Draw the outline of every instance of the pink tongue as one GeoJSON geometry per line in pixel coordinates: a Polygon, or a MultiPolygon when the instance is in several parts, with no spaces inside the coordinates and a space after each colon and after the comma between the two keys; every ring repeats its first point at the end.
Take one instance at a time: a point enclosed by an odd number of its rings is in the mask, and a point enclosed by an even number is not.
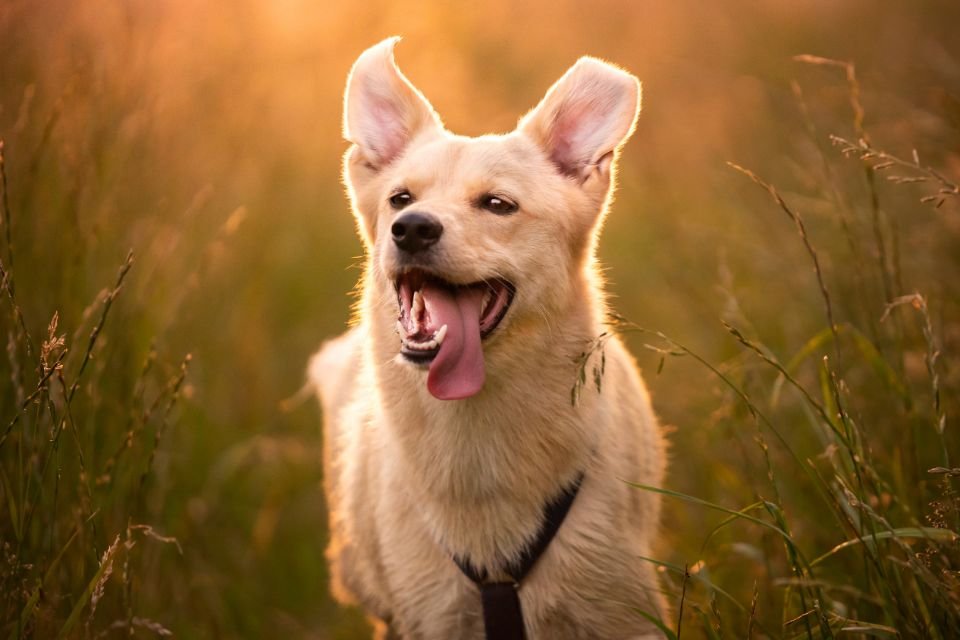
{"type": "Polygon", "coordinates": [[[430,366],[427,381],[428,390],[435,397],[442,400],[462,399],[475,395],[483,388],[485,373],[480,331],[483,291],[478,289],[460,289],[455,293],[432,284],[426,284],[421,291],[430,314],[430,324],[437,328],[447,325],[447,333],[436,356],[430,366]]]}

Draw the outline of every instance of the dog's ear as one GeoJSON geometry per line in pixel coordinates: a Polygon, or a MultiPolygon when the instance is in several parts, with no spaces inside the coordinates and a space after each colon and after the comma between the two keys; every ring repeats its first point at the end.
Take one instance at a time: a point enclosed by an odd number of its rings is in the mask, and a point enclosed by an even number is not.
{"type": "Polygon", "coordinates": [[[377,170],[389,164],[399,156],[413,138],[427,128],[442,129],[442,123],[427,100],[403,75],[395,65],[393,50],[400,37],[391,37],[368,49],[357,59],[350,73],[345,94],[343,132],[347,141],[355,144],[367,164],[377,170]]]}
{"type": "Polygon", "coordinates": [[[633,131],[640,108],[641,86],[634,76],[612,65],[594,58],[584,57],[566,72],[549,90],[539,105],[521,120],[518,129],[535,140],[545,151],[561,173],[576,178],[583,184],[593,175],[609,180],[611,165],[617,150],[633,131]]]}

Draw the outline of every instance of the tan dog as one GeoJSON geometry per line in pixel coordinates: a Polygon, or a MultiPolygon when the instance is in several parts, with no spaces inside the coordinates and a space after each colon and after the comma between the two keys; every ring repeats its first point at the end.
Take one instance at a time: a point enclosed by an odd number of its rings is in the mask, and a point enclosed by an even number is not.
{"type": "Polygon", "coordinates": [[[653,565],[645,560],[658,526],[658,496],[629,487],[623,479],[659,486],[665,467],[664,443],[635,363],[616,337],[606,342],[602,391],[587,386],[575,405],[570,395],[578,375],[577,358],[604,329],[606,307],[593,251],[611,194],[618,148],[631,135],[639,109],[640,87],[634,76],[596,59],[583,58],[562,77],[511,134],[466,138],[446,132],[432,107],[395,67],[392,38],[365,51],[353,66],[345,96],[344,132],[351,145],[344,162],[345,180],[367,256],[355,327],[325,345],[311,362],[310,375],[318,390],[325,418],[325,460],[332,540],[328,553],[336,596],[346,602],[358,602],[376,618],[381,637],[438,640],[484,638],[479,589],[454,564],[454,556],[497,576],[539,534],[545,506],[583,473],[582,487],[557,534],[518,589],[527,639],[658,637],[655,627],[636,610],[661,618],[667,613],[653,565]]]}

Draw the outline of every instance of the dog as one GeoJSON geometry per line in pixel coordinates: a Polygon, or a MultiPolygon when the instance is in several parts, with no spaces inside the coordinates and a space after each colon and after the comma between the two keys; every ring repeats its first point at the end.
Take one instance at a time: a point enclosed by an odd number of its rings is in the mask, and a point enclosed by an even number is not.
{"type": "Polygon", "coordinates": [[[361,605],[371,616],[378,638],[442,640],[505,637],[558,640],[662,637],[651,619],[664,619],[668,611],[650,555],[659,527],[658,495],[629,486],[625,479],[659,487],[665,471],[665,442],[636,364],[617,336],[607,336],[602,355],[588,350],[607,328],[608,311],[595,255],[598,235],[611,200],[618,152],[634,130],[640,107],[640,83],[626,71],[595,58],[583,57],[560,78],[511,133],[470,138],[449,133],[429,103],[395,66],[393,51],[398,38],[388,39],[363,52],[350,71],[344,99],[344,181],[366,257],[352,329],[323,345],[308,366],[324,415],[325,488],[330,514],[332,592],[339,601],[361,605]],[[507,571],[541,539],[558,503],[566,513],[522,580],[507,571]],[[571,402],[585,357],[603,361],[602,386],[585,384],[571,402]],[[516,636],[493,631],[504,608],[491,601],[502,595],[520,627],[516,636]],[[509,585],[499,596],[487,586],[509,585]]]}

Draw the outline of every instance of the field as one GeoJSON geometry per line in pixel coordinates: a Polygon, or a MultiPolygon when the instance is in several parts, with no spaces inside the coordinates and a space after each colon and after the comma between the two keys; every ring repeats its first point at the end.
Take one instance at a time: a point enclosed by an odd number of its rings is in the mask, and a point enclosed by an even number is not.
{"type": "Polygon", "coordinates": [[[0,7],[0,344],[0,634],[6,637],[369,638],[362,613],[333,604],[327,592],[319,409],[303,387],[308,355],[346,325],[362,253],[339,176],[341,95],[349,65],[365,47],[399,33],[398,63],[458,134],[506,131],[581,54],[597,55],[626,67],[644,81],[644,113],[622,157],[618,194],[599,249],[618,316],[610,320],[635,352],[671,442],[671,468],[664,492],[664,538],[655,558],[675,609],[662,623],[667,638],[953,638],[960,627],[960,437],[960,4],[954,1],[640,2],[626,0],[367,3],[274,2],[6,0],[0,7]]]}

